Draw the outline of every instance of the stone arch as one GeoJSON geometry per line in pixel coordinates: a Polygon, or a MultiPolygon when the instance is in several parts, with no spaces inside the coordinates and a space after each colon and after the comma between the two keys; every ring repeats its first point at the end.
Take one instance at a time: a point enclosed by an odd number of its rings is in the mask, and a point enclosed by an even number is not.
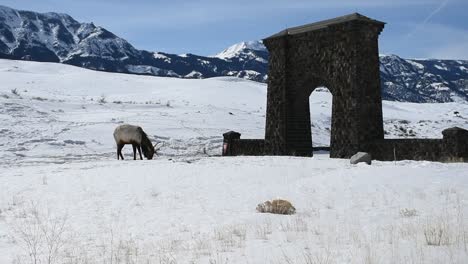
{"type": "Polygon", "coordinates": [[[223,150],[222,154],[226,156],[241,155],[288,155],[313,156],[310,134],[310,110],[308,99],[313,90],[319,86],[326,86],[333,95],[330,158],[348,158],[359,151],[369,152],[375,160],[402,160],[406,159],[444,161],[468,162],[468,130],[456,127],[442,130],[443,139],[384,139],[382,113],[378,48],[378,37],[385,24],[356,13],[349,15],[285,30],[263,40],[270,53],[269,66],[265,139],[240,139],[241,134],[233,131],[224,133],[223,150]]]}
{"type": "Polygon", "coordinates": [[[314,88],[325,85],[333,95],[330,156],[337,158],[349,157],[361,149],[366,143],[378,139],[383,139],[383,127],[381,101],[378,49],[378,37],[384,26],[383,22],[377,21],[358,14],[350,15],[286,30],[265,39],[264,43],[270,53],[265,142],[265,152],[274,155],[287,155],[312,156],[312,144],[310,144],[310,120],[308,99],[314,88]]]}

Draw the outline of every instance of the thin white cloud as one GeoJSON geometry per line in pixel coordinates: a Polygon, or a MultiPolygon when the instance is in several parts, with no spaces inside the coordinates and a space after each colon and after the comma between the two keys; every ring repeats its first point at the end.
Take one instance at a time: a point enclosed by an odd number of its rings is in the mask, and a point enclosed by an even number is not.
{"type": "Polygon", "coordinates": [[[410,1],[406,0],[395,0],[391,1],[385,0],[349,0],[345,1],[341,0],[316,1],[312,0],[302,0],[290,1],[274,0],[272,1],[261,1],[263,6],[267,6],[283,8],[323,8],[327,9],[334,8],[347,8],[352,7],[358,9],[358,8],[381,7],[389,7],[412,6],[434,4],[440,2],[437,0],[414,0],[410,1]]]}
{"type": "MultiPolygon", "coordinates": [[[[219,41],[232,41],[232,39],[244,39],[260,38],[276,32],[283,27],[293,26],[302,22],[306,23],[352,12],[363,12],[364,15],[379,14],[378,20],[383,13],[386,20],[394,28],[395,24],[401,23],[409,25],[394,31],[388,38],[381,46],[387,45],[389,51],[399,54],[406,52],[406,56],[420,56],[447,58],[468,58],[465,42],[468,43],[465,32],[454,32],[453,28],[433,28],[433,19],[449,5],[460,3],[465,4],[467,0],[331,0],[319,0],[238,0],[234,1],[222,0],[201,0],[195,1],[173,0],[83,0],[79,1],[71,0],[3,0],[1,4],[16,8],[37,11],[54,11],[67,13],[82,22],[94,22],[129,40],[132,44],[145,43],[145,48],[152,49],[153,42],[168,46],[172,40],[180,42],[186,32],[213,32],[220,29],[224,32],[237,31],[231,36],[219,41]],[[431,11],[418,25],[408,24],[407,14],[433,6],[431,11]],[[246,25],[262,28],[251,31],[246,25]],[[403,17],[403,21],[395,21],[394,17],[403,17]],[[410,31],[408,35],[403,34],[410,31]]],[[[212,48],[214,41],[193,40],[187,49],[194,50],[197,42],[212,48]]]]}
{"type": "MultiPolygon", "coordinates": [[[[67,13],[79,20],[86,21],[93,21],[104,26],[113,25],[122,26],[128,29],[150,27],[154,29],[177,29],[190,28],[228,20],[239,20],[254,17],[260,19],[299,10],[313,14],[325,10],[329,11],[334,9],[347,10],[351,12],[366,8],[377,8],[411,6],[423,6],[437,3],[441,0],[395,0],[391,1],[385,0],[330,0],[324,1],[320,0],[258,0],[254,1],[250,0],[227,1],[223,0],[206,0],[192,1],[174,0],[170,1],[162,0],[97,0],[46,0],[39,2],[35,0],[4,0],[5,4],[13,7],[35,11],[54,11],[67,13]],[[120,20],[125,19],[125,24],[120,20]]],[[[337,11],[337,15],[343,14],[337,11]]]]}
{"type": "Polygon", "coordinates": [[[429,14],[423,21],[423,22],[415,26],[415,28],[409,33],[408,33],[406,37],[408,38],[413,36],[416,31],[420,30],[425,27],[428,22],[438,13],[446,7],[450,0],[444,0],[440,5],[429,14]]]}
{"type": "MultiPolygon", "coordinates": [[[[174,0],[169,3],[158,1],[134,1],[140,4],[129,9],[127,1],[124,1],[113,4],[113,12],[100,15],[100,20],[105,22],[108,26],[116,23],[121,24],[120,21],[115,21],[115,16],[122,16],[126,18],[126,23],[118,26],[130,29],[136,27],[142,28],[147,27],[154,30],[159,29],[164,30],[173,29],[178,30],[186,28],[191,28],[209,25],[213,23],[248,19],[254,17],[258,19],[268,18],[279,16],[285,17],[289,13],[299,11],[303,13],[308,12],[312,15],[325,11],[330,13],[333,10],[343,10],[340,12],[334,12],[338,15],[343,15],[350,12],[357,12],[360,10],[370,8],[392,8],[404,6],[421,6],[439,3],[439,0],[395,0],[391,1],[385,0],[330,0],[326,1],[300,0],[287,1],[283,0],[259,0],[255,1],[247,0],[228,1],[216,0],[186,1],[174,0]]],[[[79,3],[85,4],[91,0],[83,0],[79,3]]],[[[97,10],[91,11],[95,15],[97,10]]]]}
{"type": "Polygon", "coordinates": [[[440,4],[438,8],[437,8],[431,13],[430,13],[422,23],[422,27],[423,26],[429,22],[432,17],[438,13],[444,8],[445,8],[450,0],[446,0],[444,1],[440,4]]]}

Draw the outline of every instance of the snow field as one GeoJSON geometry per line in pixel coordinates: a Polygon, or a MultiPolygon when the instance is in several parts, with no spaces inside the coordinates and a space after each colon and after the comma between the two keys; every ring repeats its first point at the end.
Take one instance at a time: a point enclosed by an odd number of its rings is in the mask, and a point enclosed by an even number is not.
{"type": "Polygon", "coordinates": [[[26,166],[4,169],[0,182],[2,187],[0,210],[0,263],[9,263],[16,259],[31,264],[25,240],[37,241],[37,258],[43,260],[48,256],[46,235],[57,235],[58,250],[54,253],[55,263],[335,263],[465,263],[468,258],[468,194],[467,165],[404,161],[395,163],[375,161],[372,166],[362,165],[349,165],[347,160],[332,160],[322,154],[313,158],[265,157],[205,158],[189,163],[162,159],[150,161],[104,161],[26,166]],[[256,213],[255,208],[258,203],[275,198],[289,199],[297,209],[297,215],[288,216],[256,213]]]}
{"type": "MultiPolygon", "coordinates": [[[[371,165],[350,166],[348,160],[330,159],[323,155],[316,155],[312,158],[275,157],[221,157],[222,133],[233,129],[242,133],[242,138],[264,138],[266,85],[233,78],[217,78],[202,80],[187,80],[95,72],[66,65],[0,60],[0,136],[0,263],[65,263],[69,264],[94,263],[333,263],[468,263],[468,192],[468,165],[405,161],[397,162],[375,162],[371,165]],[[121,123],[139,124],[147,132],[153,142],[163,142],[163,147],[155,160],[117,162],[112,131],[121,123]],[[256,213],[256,204],[275,198],[289,199],[297,209],[297,215],[283,216],[256,213]]],[[[459,103],[439,104],[415,104],[383,101],[386,137],[440,137],[442,129],[455,126],[467,128],[468,105],[459,103]]],[[[332,95],[320,89],[311,95],[311,116],[314,145],[321,146],[328,144],[332,95]]],[[[131,148],[127,146],[123,153],[130,160],[131,148]]]]}
{"type": "MultiPolygon", "coordinates": [[[[189,80],[97,72],[60,64],[0,60],[0,77],[3,81],[0,91],[0,124],[8,124],[0,128],[0,134],[9,140],[0,142],[0,157],[5,164],[16,163],[60,162],[105,159],[115,156],[115,145],[112,135],[113,129],[123,122],[142,126],[153,142],[158,141],[164,143],[160,155],[176,157],[192,157],[220,155],[222,142],[222,133],[231,130],[242,132],[242,138],[264,138],[266,102],[266,85],[229,77],[200,80],[189,80]]],[[[404,137],[425,137],[440,138],[443,129],[455,126],[468,128],[468,105],[460,103],[434,104],[416,104],[383,101],[384,125],[387,138],[404,137]]],[[[327,89],[319,88],[310,97],[313,143],[316,147],[329,145],[332,97],[327,89]]]]}
{"type": "Polygon", "coordinates": [[[247,137],[263,137],[265,107],[259,99],[265,97],[266,87],[250,81],[240,81],[235,78],[218,78],[207,80],[187,80],[95,72],[74,67],[47,63],[30,63],[3,60],[0,75],[6,82],[0,89],[0,123],[9,125],[0,129],[0,134],[9,138],[8,142],[0,142],[0,155],[5,162],[62,162],[100,157],[107,159],[114,156],[115,144],[112,134],[115,127],[122,123],[138,124],[144,129],[153,141],[159,141],[165,144],[160,154],[167,156],[219,155],[221,151],[222,134],[233,127],[244,127],[243,134],[247,137]],[[241,94],[249,94],[245,98],[241,94]]]}

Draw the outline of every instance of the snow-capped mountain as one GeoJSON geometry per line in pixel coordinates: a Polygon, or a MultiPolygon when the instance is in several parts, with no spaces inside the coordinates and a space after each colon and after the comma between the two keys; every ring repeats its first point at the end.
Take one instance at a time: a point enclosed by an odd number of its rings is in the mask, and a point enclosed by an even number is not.
{"type": "Polygon", "coordinates": [[[233,70],[227,73],[228,76],[234,76],[247,79],[264,82],[267,80],[268,64],[268,51],[261,41],[254,41],[242,42],[231,46],[213,57],[218,58],[228,62],[235,66],[233,68],[238,70],[233,70]]]}
{"type": "MultiPolygon", "coordinates": [[[[384,100],[415,102],[439,102],[468,101],[468,61],[462,60],[413,59],[404,59],[394,55],[380,55],[380,67],[382,87],[382,96],[384,100]]],[[[268,52],[262,42],[258,41],[244,42],[232,46],[215,56],[228,61],[245,62],[244,69],[252,74],[267,79],[267,71],[255,70],[247,62],[265,63],[265,69],[267,70],[268,56],[268,52]]]]}
{"type": "MultiPolygon", "coordinates": [[[[74,65],[96,70],[129,73],[188,78],[202,78],[229,75],[244,77],[242,73],[243,67],[253,64],[247,61],[239,64],[214,57],[206,57],[190,54],[178,55],[138,50],[125,40],[101,27],[96,26],[92,23],[79,23],[68,15],[53,13],[38,13],[26,11],[21,11],[6,7],[0,5],[0,58],[31,60],[45,62],[57,62],[74,65]]],[[[257,66],[256,70],[265,71],[267,70],[257,66]]],[[[249,74],[249,79],[260,80],[249,74]]],[[[264,66],[264,62],[256,63],[264,66]]]]}
{"type": "Polygon", "coordinates": [[[390,100],[416,102],[440,102],[463,101],[468,101],[468,61],[461,60],[413,59],[403,59],[395,55],[380,55],[380,63],[381,79],[384,99],[390,100]]]}
{"type": "Polygon", "coordinates": [[[228,60],[233,58],[240,57],[247,59],[254,59],[263,62],[267,62],[257,54],[263,52],[268,52],[262,41],[256,40],[258,41],[252,41],[242,42],[231,46],[215,56],[216,57],[222,59],[228,59],[228,60]]]}
{"type": "Polygon", "coordinates": [[[0,7],[0,50],[5,57],[17,58],[29,60],[56,62],[69,62],[78,61],[82,58],[86,58],[94,60],[96,64],[104,64],[96,69],[104,68],[106,60],[122,61],[135,59],[140,55],[138,50],[134,48],[125,40],[116,36],[102,27],[97,27],[92,23],[79,23],[66,14],[48,13],[43,14],[25,11],[19,11],[5,7],[0,7]]]}
{"type": "MultiPolygon", "coordinates": [[[[103,71],[186,78],[206,78],[220,76],[232,76],[262,82],[267,82],[268,62],[268,52],[261,41],[252,41],[235,44],[216,55],[209,57],[190,54],[179,55],[138,50],[125,40],[103,28],[90,23],[79,23],[67,14],[47,13],[38,13],[27,11],[20,11],[0,5],[0,58],[41,61],[46,62],[58,62],[103,71]]],[[[383,98],[389,100],[419,102],[433,102],[468,101],[468,61],[456,60],[415,60],[403,59],[394,55],[380,56],[383,98]]]]}

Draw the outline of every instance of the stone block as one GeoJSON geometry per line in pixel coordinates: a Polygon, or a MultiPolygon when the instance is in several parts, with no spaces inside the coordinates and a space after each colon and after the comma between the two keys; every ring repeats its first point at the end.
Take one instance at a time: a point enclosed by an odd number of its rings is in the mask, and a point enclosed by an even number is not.
{"type": "Polygon", "coordinates": [[[370,154],[365,152],[359,152],[357,153],[351,157],[350,162],[352,164],[357,164],[363,162],[367,163],[365,164],[371,165],[372,159],[370,154]]]}

